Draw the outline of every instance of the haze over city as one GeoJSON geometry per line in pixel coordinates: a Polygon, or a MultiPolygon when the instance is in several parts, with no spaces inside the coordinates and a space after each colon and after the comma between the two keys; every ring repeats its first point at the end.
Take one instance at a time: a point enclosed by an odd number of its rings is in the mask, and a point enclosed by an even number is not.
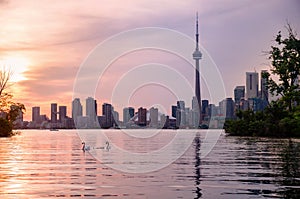
{"type": "MultiPolygon", "coordinates": [[[[14,73],[13,79],[15,83],[11,88],[17,101],[24,103],[27,108],[25,119],[31,120],[31,106],[41,106],[41,112],[50,113],[50,103],[57,103],[71,107],[73,91],[73,84],[80,66],[88,55],[97,45],[113,35],[135,28],[156,27],[166,28],[178,31],[194,39],[195,31],[195,13],[198,12],[199,18],[199,25],[200,43],[216,64],[222,76],[225,85],[226,97],[233,97],[233,88],[238,85],[245,85],[245,73],[253,70],[259,71],[270,68],[267,56],[262,52],[270,50],[270,46],[274,44],[274,38],[278,31],[284,31],[284,26],[289,22],[297,33],[300,29],[300,3],[295,0],[240,1],[236,0],[226,1],[167,1],[132,1],[125,4],[118,1],[91,1],[81,2],[67,1],[56,3],[52,1],[10,1],[0,0],[0,22],[1,26],[0,55],[0,65],[9,65],[14,73]]],[[[110,97],[107,93],[123,74],[124,70],[138,65],[152,62],[161,63],[175,68],[186,76],[190,77],[189,82],[194,82],[194,70],[183,60],[171,54],[150,50],[142,50],[122,57],[113,64],[99,83],[106,86],[97,90],[95,97],[99,104],[110,101],[110,97]]],[[[176,103],[175,98],[161,98],[165,90],[152,85],[153,88],[137,91],[130,102],[132,106],[150,106],[155,103],[168,104],[176,103]],[[151,98],[145,93],[155,90],[156,97],[151,98]]],[[[202,99],[209,99],[209,95],[204,88],[202,92],[202,99]]],[[[191,56],[195,46],[191,47],[191,56]]],[[[67,108],[69,116],[71,108],[67,108]]],[[[212,101],[213,104],[219,101],[212,101]]]]}

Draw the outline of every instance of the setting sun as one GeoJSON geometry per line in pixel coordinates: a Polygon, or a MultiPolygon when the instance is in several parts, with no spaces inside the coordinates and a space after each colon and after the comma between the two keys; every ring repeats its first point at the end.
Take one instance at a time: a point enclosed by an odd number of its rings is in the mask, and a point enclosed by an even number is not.
{"type": "Polygon", "coordinates": [[[23,74],[26,70],[27,71],[30,64],[28,60],[28,59],[25,58],[21,56],[16,56],[12,57],[9,57],[0,59],[0,66],[1,68],[5,68],[5,70],[9,70],[12,72],[12,76],[10,80],[13,82],[18,82],[26,79],[23,74]]]}

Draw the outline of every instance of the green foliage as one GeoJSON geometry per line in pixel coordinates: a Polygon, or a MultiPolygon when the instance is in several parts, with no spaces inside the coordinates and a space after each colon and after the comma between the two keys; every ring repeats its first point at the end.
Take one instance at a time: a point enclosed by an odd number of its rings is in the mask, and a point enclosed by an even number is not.
{"type": "Polygon", "coordinates": [[[257,112],[255,113],[251,110],[243,111],[239,111],[237,120],[230,120],[226,121],[224,126],[225,132],[231,135],[246,136],[257,136],[280,137],[300,137],[300,105],[294,107],[294,111],[288,111],[282,108],[279,103],[274,102],[262,112],[257,112]]]}
{"type": "Polygon", "coordinates": [[[269,53],[272,64],[271,73],[265,72],[262,77],[269,79],[267,81],[267,86],[272,94],[281,96],[278,100],[273,102],[262,112],[258,112],[254,113],[252,110],[242,111],[238,111],[236,114],[238,120],[226,121],[224,126],[225,132],[231,135],[250,136],[288,137],[300,137],[300,89],[299,82],[297,82],[300,75],[300,40],[296,38],[296,35],[293,31],[289,24],[287,28],[288,32],[288,38],[283,39],[280,31],[275,39],[277,46],[271,46],[272,49],[269,53]],[[277,82],[271,78],[271,74],[279,77],[277,82]]]}
{"type": "Polygon", "coordinates": [[[275,40],[278,46],[271,46],[272,50],[269,52],[271,61],[273,67],[271,69],[271,73],[266,72],[263,77],[268,78],[267,86],[272,94],[277,96],[280,95],[283,106],[291,110],[294,103],[300,104],[300,89],[298,81],[298,78],[300,74],[300,40],[296,38],[296,35],[288,23],[287,29],[289,34],[288,38],[282,39],[282,35],[280,31],[275,40]],[[279,76],[279,81],[275,81],[271,78],[271,74],[279,76]]]}
{"type": "Polygon", "coordinates": [[[12,128],[13,130],[13,124],[14,122],[17,118],[21,111],[22,113],[25,111],[25,107],[23,104],[19,103],[13,102],[12,98],[12,94],[11,94],[5,91],[10,85],[9,86],[9,81],[11,74],[11,72],[4,69],[0,70],[0,137],[8,137],[13,135],[12,128]]]}
{"type": "Polygon", "coordinates": [[[0,119],[0,137],[8,137],[12,136],[12,125],[8,120],[1,118],[0,119]]]}

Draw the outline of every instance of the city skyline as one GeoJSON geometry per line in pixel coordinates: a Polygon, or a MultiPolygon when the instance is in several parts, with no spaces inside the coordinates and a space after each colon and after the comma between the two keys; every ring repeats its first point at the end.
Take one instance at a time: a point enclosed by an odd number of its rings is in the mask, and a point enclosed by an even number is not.
{"type": "MultiPolygon", "coordinates": [[[[261,70],[261,73],[255,72],[245,72],[245,85],[236,85],[233,91],[233,97],[229,97],[223,99],[217,103],[209,103],[210,101],[206,99],[202,99],[200,107],[202,107],[200,110],[203,111],[203,107],[202,106],[203,102],[207,102],[207,105],[217,105],[223,101],[230,98],[236,103],[239,104],[241,100],[252,100],[258,98],[269,102],[271,94],[270,93],[264,84],[266,83],[266,79],[261,75],[267,70],[261,70]]],[[[64,114],[68,112],[71,118],[73,118],[76,124],[76,118],[78,115],[83,116],[91,116],[89,117],[94,118],[101,115],[96,113],[102,113],[103,116],[105,113],[110,111],[104,111],[103,105],[107,105],[114,106],[109,102],[103,102],[102,106],[97,106],[97,99],[90,96],[86,97],[88,98],[82,99],[78,98],[74,98],[71,103],[71,109],[67,109],[68,106],[62,105],[58,107],[60,109],[65,106],[64,114]],[[84,101],[86,103],[80,103],[84,101]],[[94,108],[95,112],[92,112],[94,108]]],[[[167,112],[163,112],[158,105],[148,106],[141,105],[137,106],[131,106],[121,107],[121,110],[115,110],[120,114],[120,118],[124,118],[125,109],[129,109],[138,110],[138,108],[145,108],[148,110],[155,108],[159,110],[159,112],[171,117],[176,118],[173,114],[173,105],[176,104],[176,100],[171,104],[169,104],[169,108],[167,112]]],[[[187,107],[191,108],[191,110],[197,110],[199,105],[198,104],[198,100],[196,96],[192,96],[194,97],[187,103],[187,107]]],[[[52,117],[57,117],[60,111],[56,112],[56,114],[53,114],[53,110],[57,110],[57,106],[58,102],[51,102],[51,108],[49,116],[51,116],[49,121],[53,121],[52,117]],[[56,107],[52,110],[52,106],[56,107]]],[[[177,103],[179,102],[183,102],[183,105],[176,105],[185,107],[185,101],[178,99],[177,103]]],[[[38,108],[39,114],[41,111],[41,107],[36,105],[30,108],[38,108]]],[[[32,113],[31,117],[31,121],[35,121],[33,120],[34,114],[32,113]]],[[[47,114],[41,115],[45,117],[48,115],[47,114]]],[[[252,106],[250,104],[250,108],[253,108],[253,103],[252,106]]],[[[129,110],[126,110],[127,115],[129,110]]],[[[57,118],[54,120],[57,121],[57,118]]],[[[125,119],[129,120],[130,118],[125,119]]],[[[249,105],[246,106],[249,107],[249,105]]],[[[132,113],[138,113],[137,112],[132,113]]]]}
{"type": "MultiPolygon", "coordinates": [[[[246,85],[244,75],[248,71],[260,71],[269,67],[269,62],[263,52],[269,50],[278,31],[284,31],[287,20],[298,33],[300,29],[300,23],[299,2],[291,0],[287,2],[282,0],[268,1],[242,1],[232,0],[225,3],[220,2],[212,2],[204,0],[187,2],[178,1],[168,2],[158,2],[169,6],[158,7],[157,2],[133,1],[125,5],[107,1],[101,4],[91,1],[91,4],[78,2],[74,3],[63,2],[59,4],[51,4],[50,2],[38,3],[34,1],[1,1],[1,39],[0,65],[10,64],[15,73],[13,91],[16,101],[23,103],[28,108],[24,117],[27,121],[31,116],[31,107],[40,105],[42,112],[50,112],[49,104],[54,101],[59,104],[71,107],[70,103],[72,98],[73,83],[81,64],[90,51],[98,44],[114,34],[134,28],[147,27],[152,26],[173,29],[194,38],[194,24],[195,12],[199,12],[199,30],[201,45],[208,51],[221,73],[225,83],[226,95],[233,98],[234,87],[238,85],[246,85]],[[121,8],[123,12],[118,12],[121,8]]],[[[155,61],[164,63],[177,69],[186,76],[194,77],[194,70],[187,70],[185,64],[172,56],[150,51],[149,57],[141,52],[121,58],[117,64],[121,68],[131,64],[135,57],[140,57],[137,64],[155,61]]],[[[111,70],[104,80],[107,86],[104,90],[100,90],[95,97],[102,100],[98,103],[109,102],[108,89],[112,89],[112,83],[120,77],[122,71],[111,70]]],[[[202,99],[209,99],[209,94],[202,84],[202,99]]],[[[137,100],[130,105],[138,107],[141,102],[137,100]]],[[[165,104],[170,104],[171,99],[166,99],[165,104]]],[[[194,79],[190,77],[193,86],[194,79]]],[[[142,92],[137,98],[143,96],[142,92]]],[[[151,100],[146,104],[152,104],[151,100]]],[[[67,113],[70,115],[70,108],[67,113]]]]}
{"type": "MultiPolygon", "coordinates": [[[[201,100],[201,113],[207,112],[207,108],[210,106],[219,107],[222,111],[221,116],[225,116],[229,115],[233,116],[235,109],[240,109],[244,110],[249,108],[259,110],[263,109],[269,101],[269,92],[265,85],[266,79],[261,75],[267,70],[262,70],[260,74],[256,72],[245,72],[246,85],[237,85],[233,91],[234,98],[229,97],[224,99],[216,104],[212,104],[209,100],[205,99],[201,100]],[[261,98],[262,104],[255,108],[255,103],[261,103],[256,101],[261,98]],[[231,107],[228,114],[228,112],[226,103],[231,103],[229,104],[236,107],[231,107]],[[245,101],[247,104],[245,105],[245,101]]],[[[139,109],[144,109],[150,112],[154,109],[161,114],[163,114],[172,118],[172,117],[176,119],[179,116],[174,113],[173,106],[177,103],[175,113],[178,108],[182,110],[188,109],[197,111],[198,105],[198,101],[195,95],[190,101],[186,107],[186,101],[180,100],[169,105],[169,112],[162,112],[165,110],[161,110],[159,106],[138,106],[140,107],[130,106],[124,107],[120,110],[114,110],[113,104],[106,102],[103,103],[102,106],[97,106],[97,100],[92,97],[88,97],[84,99],[77,98],[73,99],[70,117],[74,119],[75,125],[78,116],[86,116],[90,118],[96,118],[97,116],[112,115],[108,117],[113,119],[113,112],[118,113],[117,118],[122,118],[124,119],[118,121],[128,122],[136,113],[139,113],[139,109]],[[124,116],[124,115],[128,114],[132,117],[124,116]],[[101,112],[103,115],[96,114],[101,112]],[[81,103],[81,99],[84,102],[86,103],[81,103]]],[[[52,116],[56,117],[55,122],[57,121],[57,115],[61,116],[61,111],[56,112],[57,110],[57,103],[51,103],[51,109],[50,114],[51,118],[50,121],[53,122],[52,116]],[[52,107],[56,107],[53,109],[52,111],[52,107]]],[[[32,110],[36,109],[35,113],[37,110],[39,114],[45,118],[46,118],[46,115],[41,115],[40,107],[34,106],[32,110]]],[[[64,108],[64,117],[66,117],[67,106],[61,106],[60,104],[59,109],[64,108]]],[[[32,114],[32,121],[37,117],[36,114],[32,114]]],[[[112,124],[112,121],[108,122],[112,124]]],[[[203,118],[206,116],[208,115],[204,115],[203,118]]]]}

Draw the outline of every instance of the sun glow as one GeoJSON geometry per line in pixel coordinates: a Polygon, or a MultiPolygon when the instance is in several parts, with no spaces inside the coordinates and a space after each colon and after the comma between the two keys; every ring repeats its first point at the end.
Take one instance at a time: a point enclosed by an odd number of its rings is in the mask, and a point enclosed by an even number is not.
{"type": "Polygon", "coordinates": [[[0,57],[0,69],[8,70],[12,72],[12,75],[10,81],[14,82],[18,82],[26,79],[26,78],[23,73],[28,70],[30,64],[29,60],[21,56],[16,56],[12,57],[8,57],[1,59],[0,57]]]}

